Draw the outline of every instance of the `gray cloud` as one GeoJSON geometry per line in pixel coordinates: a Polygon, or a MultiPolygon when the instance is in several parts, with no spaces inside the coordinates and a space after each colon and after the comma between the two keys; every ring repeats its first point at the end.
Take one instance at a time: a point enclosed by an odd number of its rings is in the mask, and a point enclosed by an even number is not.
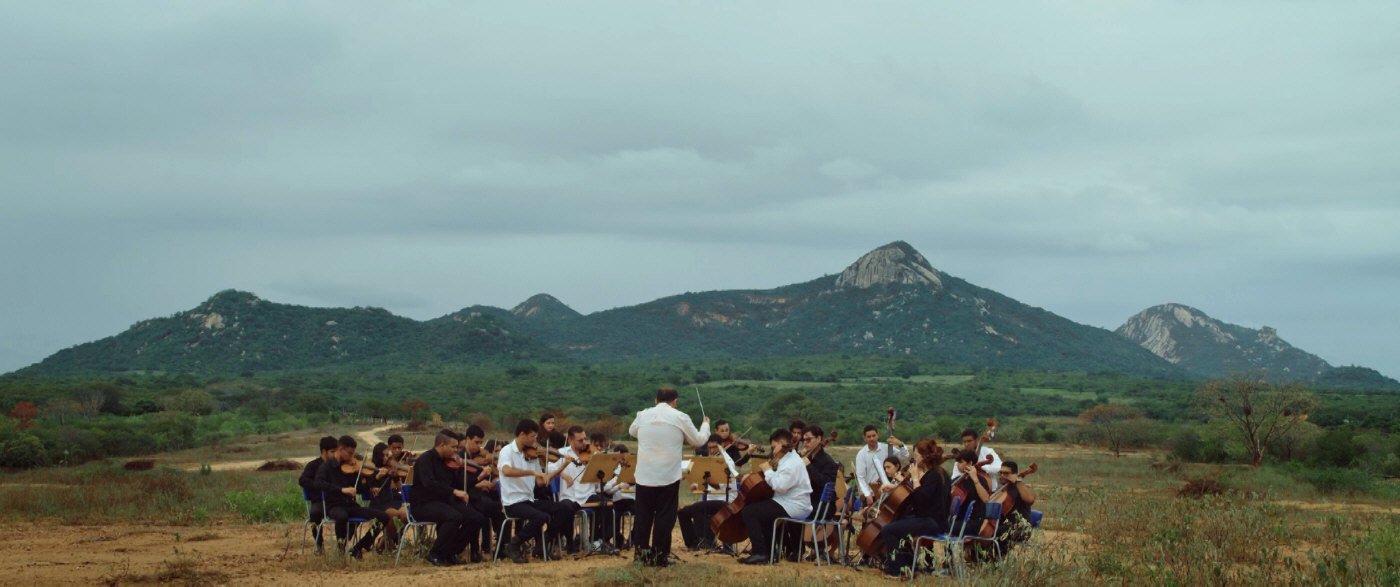
{"type": "Polygon", "coordinates": [[[941,269],[1078,320],[1111,328],[1144,306],[1170,301],[1188,302],[1226,321],[1277,326],[1285,339],[1336,362],[1363,362],[1400,375],[1393,334],[1378,330],[1395,291],[1400,175],[1388,154],[1400,151],[1400,64],[1384,57],[1400,51],[1400,12],[1387,5],[1317,3],[1139,4],[1078,7],[1033,2],[1010,12],[994,6],[900,3],[875,7],[841,3],[569,4],[534,6],[432,2],[386,11],[370,4],[157,2],[139,12],[120,5],[14,5],[0,27],[4,92],[0,94],[0,246],[4,247],[1,326],[0,371],[21,366],[65,346],[113,333],[140,319],[187,308],[220,289],[237,286],[283,302],[377,306],[424,319],[475,303],[509,306],[544,290],[587,312],[688,290],[775,286],[833,273],[870,248],[898,238],[912,242],[941,269]]]}

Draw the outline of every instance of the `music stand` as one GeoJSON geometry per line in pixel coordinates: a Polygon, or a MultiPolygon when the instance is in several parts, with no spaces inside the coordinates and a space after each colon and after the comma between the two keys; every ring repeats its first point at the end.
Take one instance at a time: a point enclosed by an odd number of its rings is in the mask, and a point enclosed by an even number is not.
{"type": "Polygon", "coordinates": [[[618,455],[621,459],[622,468],[616,478],[622,483],[626,483],[632,491],[623,491],[623,493],[635,493],[636,482],[635,475],[635,471],[637,464],[637,455],[631,453],[618,455]]]}
{"type": "Polygon", "coordinates": [[[614,472],[623,460],[623,455],[617,454],[597,454],[592,456],[588,465],[580,477],[580,481],[586,480],[590,483],[597,483],[597,494],[604,494],[604,484],[613,478],[614,472]]]}
{"type": "Polygon", "coordinates": [[[718,485],[718,480],[723,476],[728,477],[728,466],[722,457],[695,457],[689,461],[690,465],[684,478],[687,482],[699,484],[702,489],[702,501],[708,501],[709,488],[711,483],[718,485]]]}

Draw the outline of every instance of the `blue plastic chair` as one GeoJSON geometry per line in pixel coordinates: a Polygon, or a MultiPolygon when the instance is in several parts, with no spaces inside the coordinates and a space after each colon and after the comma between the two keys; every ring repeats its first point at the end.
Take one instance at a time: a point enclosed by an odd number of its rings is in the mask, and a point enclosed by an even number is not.
{"type": "Polygon", "coordinates": [[[322,511],[322,519],[318,522],[313,522],[311,518],[311,511],[314,504],[311,491],[302,487],[303,498],[305,503],[307,516],[303,526],[303,540],[301,550],[304,555],[308,536],[318,539],[323,540],[324,532],[324,527],[328,519],[322,511]]]}
{"type": "Polygon", "coordinates": [[[966,536],[966,529],[964,526],[965,542],[982,542],[992,544],[999,559],[1002,554],[1000,545],[997,541],[997,533],[999,529],[999,524],[1001,520],[1002,506],[1000,502],[986,503],[984,520],[993,522],[992,537],[983,537],[976,531],[970,536],[966,536]]]}
{"type": "Polygon", "coordinates": [[[401,533],[394,565],[398,566],[404,544],[411,530],[417,536],[419,531],[425,529],[433,536],[436,532],[436,523],[416,520],[413,515],[410,503],[410,499],[412,484],[405,483],[401,487],[401,497],[403,501],[403,507],[407,517],[408,521],[401,533]]]}
{"type": "MultiPolygon", "coordinates": [[[[817,527],[822,525],[824,515],[828,508],[834,508],[835,498],[835,484],[830,482],[824,485],[817,506],[808,518],[802,519],[787,517],[781,517],[774,520],[772,537],[770,541],[770,564],[775,564],[779,557],[775,554],[781,551],[785,533],[779,533],[779,527],[791,523],[805,526],[811,529],[813,536],[813,547],[816,551],[815,556],[817,566],[821,566],[821,560],[824,555],[828,556],[827,564],[830,565],[827,543],[825,534],[821,539],[822,548],[817,548],[817,527]]],[[[800,543],[798,555],[800,560],[805,543],[800,543]]]]}
{"type": "Polygon", "coordinates": [[[922,558],[923,543],[930,542],[937,544],[944,544],[946,552],[951,561],[954,548],[961,548],[962,542],[962,536],[966,530],[973,508],[969,506],[963,516],[963,523],[957,535],[951,533],[952,528],[956,513],[962,504],[962,498],[954,497],[950,505],[949,531],[941,534],[920,536],[915,539],[914,550],[914,563],[911,569],[911,580],[916,577],[919,563],[922,558]]]}

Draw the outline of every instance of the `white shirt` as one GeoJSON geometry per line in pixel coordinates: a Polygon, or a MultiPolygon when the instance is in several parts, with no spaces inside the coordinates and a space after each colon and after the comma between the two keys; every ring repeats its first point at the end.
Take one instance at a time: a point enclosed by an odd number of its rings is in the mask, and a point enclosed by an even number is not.
{"type": "MultiPolygon", "coordinates": [[[[997,490],[998,486],[998,477],[1001,466],[1001,461],[999,457],[991,447],[985,445],[980,448],[977,461],[981,462],[990,456],[992,460],[990,464],[984,465],[981,469],[989,474],[989,486],[993,492],[997,490]]],[[[964,474],[955,466],[950,477],[951,481],[955,482],[964,474]]]]}
{"type": "Polygon", "coordinates": [[[812,508],[810,497],[812,490],[802,458],[793,451],[790,451],[779,460],[778,468],[764,472],[765,481],[772,487],[774,494],[773,501],[781,505],[789,517],[802,519],[810,515],[812,508]]]}
{"type": "Polygon", "coordinates": [[[658,403],[652,408],[640,411],[629,428],[629,434],[638,439],[638,456],[635,474],[637,485],[656,487],[669,485],[680,481],[684,447],[686,442],[696,447],[704,446],[709,434],[709,426],[706,422],[697,430],[689,416],[665,403],[658,403]]]}
{"type": "MultiPolygon", "coordinates": [[[[534,489],[536,485],[536,478],[532,476],[513,477],[502,475],[500,479],[500,490],[503,506],[508,506],[534,499],[534,489]]],[[[511,441],[500,450],[499,459],[502,468],[509,466],[515,469],[543,472],[542,468],[537,460],[526,459],[517,445],[517,441],[511,441]]]]}
{"type": "Polygon", "coordinates": [[[576,456],[575,451],[570,447],[566,447],[557,451],[565,457],[555,463],[569,463],[564,466],[561,474],[559,499],[573,501],[581,505],[587,502],[588,498],[597,492],[597,482],[589,483],[579,478],[585,471],[587,466],[574,463],[568,459],[576,456]],[[573,480],[572,485],[562,477],[567,477],[573,480]]]}
{"type": "MultiPolygon", "coordinates": [[[[868,445],[862,447],[856,455],[856,472],[858,483],[862,496],[867,497],[872,496],[871,484],[877,482],[881,485],[891,483],[883,470],[883,463],[888,453],[888,448],[886,444],[877,442],[874,450],[869,449],[868,445]]],[[[909,456],[907,445],[893,449],[893,455],[903,461],[908,460],[909,456]]]]}

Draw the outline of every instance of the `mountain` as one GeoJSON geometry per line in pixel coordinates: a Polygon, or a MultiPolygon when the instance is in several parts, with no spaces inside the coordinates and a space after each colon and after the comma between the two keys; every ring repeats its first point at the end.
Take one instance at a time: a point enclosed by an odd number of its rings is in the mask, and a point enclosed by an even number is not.
{"type": "Polygon", "coordinates": [[[839,354],[898,354],[934,359],[948,363],[1010,368],[1123,372],[1151,376],[1182,376],[1183,372],[1107,330],[1083,325],[940,272],[906,242],[895,242],[870,251],[840,273],[802,283],[765,290],[733,290],[681,294],[634,306],[594,313],[549,330],[530,330],[554,349],[590,360],[676,358],[680,357],[839,354]]]}
{"type": "Polygon", "coordinates": [[[440,323],[424,323],[394,315],[381,308],[314,308],[268,302],[246,292],[226,289],[189,311],[139,322],[121,334],[62,350],[21,372],[36,374],[61,374],[139,370],[216,373],[353,366],[395,366],[528,356],[550,356],[550,351],[513,332],[498,315],[480,314],[460,318],[445,327],[440,323]]]}
{"type": "Polygon", "coordinates": [[[1219,321],[1192,307],[1169,303],[1148,308],[1128,319],[1116,332],[1160,357],[1199,376],[1216,377],[1244,371],[1264,370],[1273,379],[1283,381],[1313,381],[1333,369],[1324,359],[1294,347],[1279,337],[1275,329],[1265,326],[1256,330],[1219,321]]]}
{"type": "Polygon", "coordinates": [[[422,323],[375,308],[311,308],[267,302],[247,292],[222,291],[195,309],[139,323],[119,335],[64,350],[23,371],[36,374],[153,370],[222,373],[264,370],[342,367],[405,368],[433,364],[525,358],[600,361],[718,357],[792,356],[820,354],[899,355],[977,367],[1112,372],[1161,377],[1185,377],[1187,372],[1113,332],[1080,324],[939,271],[907,243],[894,242],[869,252],[837,274],[772,289],[685,293],[638,305],[582,315],[548,294],[536,295],[510,310],[476,305],[422,323]]]}

